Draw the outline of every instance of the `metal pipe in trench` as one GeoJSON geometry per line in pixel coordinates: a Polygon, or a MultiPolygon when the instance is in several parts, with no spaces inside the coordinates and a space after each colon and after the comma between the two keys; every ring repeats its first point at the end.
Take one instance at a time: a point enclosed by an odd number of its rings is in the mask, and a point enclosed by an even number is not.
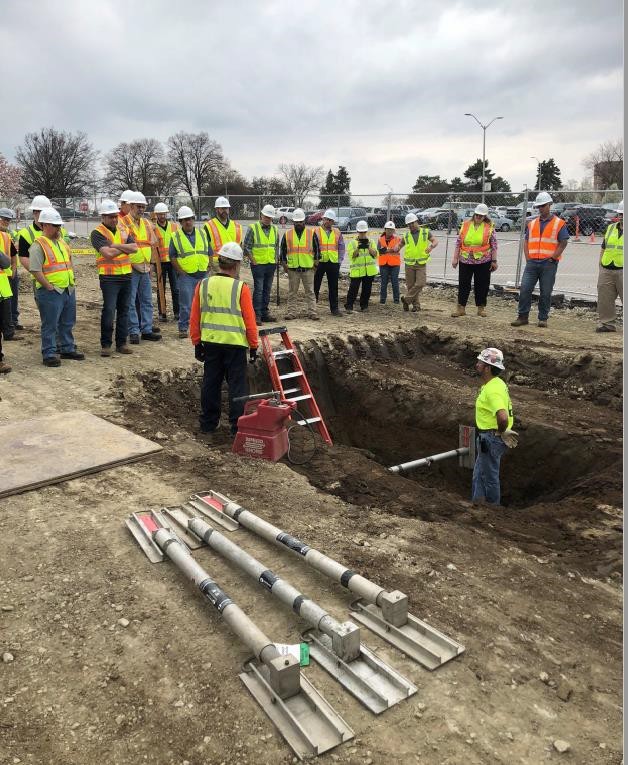
{"type": "Polygon", "coordinates": [[[458,456],[469,454],[469,447],[462,447],[450,451],[437,454],[405,463],[393,466],[388,468],[388,471],[395,474],[402,473],[415,468],[423,466],[428,466],[434,462],[436,462],[452,458],[458,456]]]}

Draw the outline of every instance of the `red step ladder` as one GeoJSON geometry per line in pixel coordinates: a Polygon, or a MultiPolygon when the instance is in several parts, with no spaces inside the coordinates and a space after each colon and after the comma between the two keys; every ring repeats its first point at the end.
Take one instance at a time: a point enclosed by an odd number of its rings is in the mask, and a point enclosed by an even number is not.
{"type": "Polygon", "coordinates": [[[327,444],[332,445],[332,440],[322,416],[295,347],[288,335],[287,328],[285,326],[259,330],[262,349],[269,371],[274,390],[279,392],[282,400],[298,402],[298,409],[305,415],[305,419],[296,419],[297,423],[302,426],[309,425],[313,426],[327,444]],[[281,334],[281,345],[277,348],[273,348],[270,335],[281,334]],[[286,364],[290,370],[279,369],[278,360],[283,368],[286,364]],[[293,387],[284,387],[284,381],[287,385],[293,387]]]}

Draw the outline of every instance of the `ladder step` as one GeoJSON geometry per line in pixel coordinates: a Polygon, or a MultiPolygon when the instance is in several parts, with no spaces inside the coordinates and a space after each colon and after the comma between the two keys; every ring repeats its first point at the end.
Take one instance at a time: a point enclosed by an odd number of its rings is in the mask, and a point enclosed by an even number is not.
{"type": "Polygon", "coordinates": [[[288,389],[284,389],[283,391],[284,395],[286,395],[290,393],[299,392],[301,391],[301,388],[290,388],[288,389]]]}
{"type": "Polygon", "coordinates": [[[279,375],[279,379],[281,380],[290,378],[294,378],[299,376],[303,376],[303,372],[301,371],[295,371],[297,372],[293,372],[282,375],[279,375]]]}
{"type": "Polygon", "coordinates": [[[291,398],[285,399],[288,401],[297,401],[309,399],[313,398],[312,394],[306,394],[304,395],[296,396],[291,398]]]}
{"type": "Polygon", "coordinates": [[[285,350],[274,351],[273,354],[274,357],[277,358],[283,357],[294,354],[294,350],[292,349],[283,349],[285,350]]]}
{"type": "Polygon", "coordinates": [[[297,420],[297,424],[302,425],[309,424],[322,421],[322,417],[312,417],[314,418],[310,418],[302,420],[297,420]]]}

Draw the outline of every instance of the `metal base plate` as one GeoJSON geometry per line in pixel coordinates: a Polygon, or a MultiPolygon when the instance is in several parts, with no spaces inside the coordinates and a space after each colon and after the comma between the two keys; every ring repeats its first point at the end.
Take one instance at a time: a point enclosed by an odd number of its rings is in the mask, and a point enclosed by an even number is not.
{"type": "Polygon", "coordinates": [[[359,600],[351,605],[353,618],[379,636],[428,669],[433,670],[464,652],[464,646],[440,632],[421,620],[408,613],[408,622],[400,627],[393,626],[384,620],[381,609],[374,605],[359,600]]]}
{"type": "Polygon", "coordinates": [[[206,492],[201,492],[190,497],[188,504],[195,508],[201,514],[199,515],[218,524],[229,531],[234,531],[240,527],[239,523],[231,518],[223,512],[223,508],[230,500],[216,492],[211,490],[206,492]]]}
{"type": "Polygon", "coordinates": [[[310,645],[310,656],[331,675],[350,693],[374,714],[379,714],[417,692],[417,688],[362,644],[360,648],[360,656],[351,662],[344,662],[332,651],[332,639],[316,630],[309,630],[303,635],[310,645]]]}
{"type": "Polygon", "coordinates": [[[255,699],[299,758],[303,759],[322,754],[344,742],[354,738],[354,732],[326,701],[308,680],[301,674],[301,692],[286,700],[280,699],[273,691],[268,681],[268,669],[254,660],[246,663],[244,672],[240,673],[240,678],[255,699]]]}
{"type": "Polygon", "coordinates": [[[182,543],[187,544],[189,540],[198,542],[195,537],[174,527],[163,511],[145,511],[131,514],[125,522],[127,527],[152,564],[164,561],[165,555],[153,540],[152,533],[159,528],[165,528],[174,533],[182,543]]]}
{"type": "Polygon", "coordinates": [[[188,520],[192,518],[199,517],[200,513],[195,509],[186,505],[178,507],[170,507],[164,508],[162,512],[170,526],[185,542],[188,547],[193,550],[206,546],[206,543],[200,539],[188,529],[188,520]]]}

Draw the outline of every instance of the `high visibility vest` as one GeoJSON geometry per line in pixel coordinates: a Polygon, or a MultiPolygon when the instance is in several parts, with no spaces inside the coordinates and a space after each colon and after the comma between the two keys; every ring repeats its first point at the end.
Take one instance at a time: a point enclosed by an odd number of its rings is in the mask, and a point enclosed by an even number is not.
{"type": "MultiPolygon", "coordinates": [[[[129,253],[119,253],[113,260],[104,258],[99,252],[96,258],[96,262],[99,276],[118,276],[132,273],[132,269],[130,257],[129,253]]],[[[101,224],[94,229],[101,234],[112,244],[126,244],[128,237],[128,233],[125,229],[121,230],[117,225],[115,233],[103,224],[101,224]]]]}
{"type": "Polygon", "coordinates": [[[233,241],[241,245],[242,243],[242,229],[241,225],[229,219],[229,225],[225,227],[217,217],[214,217],[205,224],[206,229],[213,252],[212,259],[216,262],[220,248],[224,243],[233,241]]]}
{"type": "Polygon", "coordinates": [[[394,236],[387,240],[384,233],[379,238],[378,242],[379,248],[387,248],[387,251],[383,253],[380,252],[378,261],[380,266],[400,266],[401,260],[400,252],[391,251],[401,243],[401,238],[394,236]]]}
{"type": "MultiPolygon", "coordinates": [[[[540,217],[534,219],[528,223],[528,259],[545,260],[554,256],[558,245],[558,233],[567,224],[564,220],[555,215],[546,223],[541,236],[540,217]]],[[[558,256],[557,260],[562,259],[558,256]]]]}
{"type": "Polygon", "coordinates": [[[129,222],[130,214],[125,215],[118,215],[117,228],[121,230],[125,230],[128,234],[130,229],[129,228],[129,222]]]}
{"type": "Polygon", "coordinates": [[[158,251],[161,262],[170,262],[169,251],[169,247],[171,239],[174,233],[179,229],[179,225],[175,222],[167,221],[164,229],[158,224],[154,224],[154,229],[158,242],[158,251]]]}
{"type": "Polygon", "coordinates": [[[313,250],[313,233],[311,229],[304,228],[300,236],[293,227],[285,233],[287,249],[287,263],[288,269],[304,268],[307,269],[313,268],[314,263],[313,250]]]}
{"type": "Polygon", "coordinates": [[[246,328],[240,305],[240,300],[243,284],[240,280],[224,276],[214,275],[203,279],[200,284],[199,291],[201,342],[205,342],[247,347],[246,328]]]}
{"type": "Polygon", "coordinates": [[[428,227],[420,227],[418,233],[418,238],[415,243],[413,233],[409,231],[404,235],[404,262],[406,266],[425,265],[431,258],[430,254],[426,251],[430,243],[430,233],[428,227]]]}
{"type": "Polygon", "coordinates": [[[623,228],[620,234],[617,223],[613,223],[607,227],[604,237],[605,247],[602,255],[601,262],[602,266],[614,265],[617,268],[623,268],[623,228]]]}
{"type": "MultiPolygon", "coordinates": [[[[0,269],[0,298],[5,299],[10,298],[13,294],[9,279],[12,275],[12,268],[10,266],[4,269],[0,269]]],[[[5,232],[0,232],[0,251],[9,258],[11,257],[11,248],[12,240],[10,235],[5,232]]]]}
{"type": "Polygon", "coordinates": [[[368,248],[373,246],[372,240],[367,239],[367,247],[359,247],[357,238],[349,242],[348,250],[350,269],[349,274],[350,278],[360,278],[366,276],[375,276],[377,273],[377,267],[375,258],[370,253],[368,248]]]}
{"type": "Polygon", "coordinates": [[[260,222],[256,222],[251,227],[253,235],[252,255],[258,265],[275,263],[276,259],[276,247],[278,234],[277,227],[271,223],[268,234],[265,233],[260,222]]]}
{"type": "Polygon", "coordinates": [[[340,233],[338,229],[332,227],[328,233],[323,227],[318,227],[317,233],[320,249],[320,256],[321,262],[339,263],[339,255],[338,246],[340,233]]]}
{"type": "MultiPolygon", "coordinates": [[[[49,239],[42,235],[38,237],[38,243],[41,247],[44,254],[44,261],[42,267],[42,272],[49,282],[53,285],[62,289],[70,286],[74,286],[75,282],[70,249],[67,243],[61,238],[55,241],[49,239]]],[[[36,281],[36,286],[39,290],[42,286],[36,281]]]]}
{"type": "MultiPolygon", "coordinates": [[[[42,235],[42,231],[34,228],[34,223],[17,231],[17,237],[21,237],[25,239],[29,245],[32,245],[34,241],[42,235]]],[[[61,227],[60,232],[60,238],[67,242],[69,241],[69,236],[65,227],[61,227]]]]}
{"type": "Polygon", "coordinates": [[[150,263],[152,251],[152,224],[146,218],[141,218],[138,224],[130,215],[125,218],[123,226],[133,237],[138,247],[137,251],[129,256],[131,264],[150,263]]]}
{"type": "Polygon", "coordinates": [[[474,226],[472,218],[463,222],[460,231],[461,246],[460,251],[460,260],[468,262],[472,259],[479,260],[486,256],[490,249],[490,238],[494,228],[493,224],[484,220],[479,226],[474,226]]]}
{"type": "Polygon", "coordinates": [[[204,229],[195,229],[195,235],[194,246],[185,233],[181,228],[173,234],[172,242],[179,256],[177,262],[184,272],[191,274],[201,272],[207,272],[209,265],[209,244],[207,235],[204,229]]]}

